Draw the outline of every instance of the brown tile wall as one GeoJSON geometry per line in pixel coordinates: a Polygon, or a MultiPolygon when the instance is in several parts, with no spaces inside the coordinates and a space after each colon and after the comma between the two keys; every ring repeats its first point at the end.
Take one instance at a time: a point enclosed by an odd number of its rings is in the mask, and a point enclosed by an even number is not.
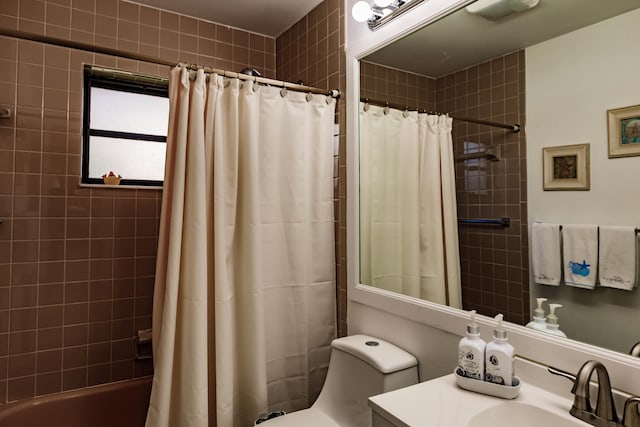
{"type": "MultiPolygon", "coordinates": [[[[476,144],[479,150],[502,146],[502,160],[497,162],[477,161],[456,162],[457,205],[459,218],[511,218],[511,226],[507,228],[476,225],[459,225],[462,278],[463,304],[465,309],[475,309],[480,313],[490,316],[503,312],[506,320],[519,324],[528,321],[529,313],[526,168],[526,138],[524,132],[515,134],[501,129],[454,121],[453,138],[456,155],[471,152],[469,143],[476,144]],[[481,174],[481,179],[467,179],[468,174],[481,174]]],[[[519,51],[439,78],[436,83],[437,109],[462,117],[470,117],[504,123],[519,123],[524,126],[525,118],[525,62],[524,51],[519,51]]]]}
{"type": "MultiPolygon", "coordinates": [[[[161,194],[159,190],[108,189],[79,187],[81,141],[82,65],[88,63],[157,75],[168,75],[166,67],[9,38],[0,37],[0,104],[9,107],[15,113],[12,119],[0,119],[0,314],[0,403],[149,374],[152,368],[150,361],[135,361],[131,339],[137,329],[150,327],[161,194]]],[[[118,0],[1,0],[0,5],[0,26],[140,53],[237,71],[249,65],[269,77],[275,77],[275,39],[118,0]]]]}
{"type": "MultiPolygon", "coordinates": [[[[459,230],[462,279],[463,305],[466,310],[476,309],[479,313],[492,316],[500,312],[504,314],[506,320],[521,324],[529,319],[526,171],[526,141],[524,133],[514,134],[500,129],[454,121],[453,135],[455,154],[472,153],[469,143],[477,144],[476,151],[501,146],[504,159],[500,162],[474,161],[456,162],[457,205],[459,218],[492,218],[511,217],[510,228],[498,228],[494,226],[460,225],[459,230]],[[468,173],[485,175],[480,179],[466,179],[468,173]]],[[[469,117],[505,123],[524,123],[525,117],[524,52],[517,52],[435,79],[425,77],[366,62],[361,63],[361,96],[397,104],[433,109],[462,117],[469,117]]]]}
{"type": "MultiPolygon", "coordinates": [[[[278,79],[296,82],[301,81],[308,85],[326,89],[340,88],[344,93],[346,89],[346,75],[344,41],[345,37],[344,26],[344,2],[337,0],[325,0],[308,14],[276,39],[276,70],[278,79]]],[[[338,336],[344,336],[347,332],[346,316],[347,310],[346,216],[346,178],[345,101],[343,96],[338,102],[336,120],[340,127],[339,136],[339,152],[334,161],[334,200],[336,228],[336,259],[338,336]]]]}
{"type": "Polygon", "coordinates": [[[385,102],[407,106],[410,110],[418,108],[431,110],[435,110],[436,94],[436,83],[435,79],[420,75],[395,69],[372,63],[360,61],[360,97],[385,102]]]}

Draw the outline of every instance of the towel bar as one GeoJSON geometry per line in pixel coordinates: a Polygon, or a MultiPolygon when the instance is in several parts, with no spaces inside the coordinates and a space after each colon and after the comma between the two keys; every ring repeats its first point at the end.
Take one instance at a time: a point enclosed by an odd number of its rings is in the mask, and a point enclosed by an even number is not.
{"type": "Polygon", "coordinates": [[[503,227],[510,227],[510,218],[505,217],[498,219],[458,219],[458,223],[467,224],[482,224],[495,225],[499,225],[503,227]]]}
{"type": "MultiPolygon", "coordinates": [[[[640,233],[640,228],[635,228],[635,233],[638,234],[640,233]]],[[[559,225],[559,229],[562,230],[563,228],[563,226],[561,225],[559,225]]]]}

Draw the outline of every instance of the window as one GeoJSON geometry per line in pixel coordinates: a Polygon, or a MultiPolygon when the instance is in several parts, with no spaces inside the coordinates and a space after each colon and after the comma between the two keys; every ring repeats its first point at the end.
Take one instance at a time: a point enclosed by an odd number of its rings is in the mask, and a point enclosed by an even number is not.
{"type": "MultiPolygon", "coordinates": [[[[488,174],[487,169],[487,160],[480,158],[476,158],[474,159],[467,159],[465,162],[465,178],[466,190],[471,194],[480,196],[487,195],[487,178],[488,174]]],[[[484,148],[483,150],[484,144],[480,143],[465,141],[464,144],[464,153],[467,154],[481,153],[486,150],[484,148]]]]}
{"type": "Polygon", "coordinates": [[[162,186],[163,182],[169,112],[169,105],[167,80],[149,76],[144,76],[126,72],[95,67],[86,66],[84,73],[84,121],[82,167],[82,183],[95,184],[104,184],[103,176],[112,173],[116,176],[121,175],[120,185],[139,186],[162,186]]]}

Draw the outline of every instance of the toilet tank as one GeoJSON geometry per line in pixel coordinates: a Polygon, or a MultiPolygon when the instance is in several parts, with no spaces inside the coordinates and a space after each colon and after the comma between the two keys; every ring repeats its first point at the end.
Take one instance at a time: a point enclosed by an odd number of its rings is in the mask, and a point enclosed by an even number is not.
{"type": "Polygon", "coordinates": [[[368,406],[368,397],[418,383],[417,361],[414,356],[392,344],[380,339],[364,335],[354,335],[333,340],[329,368],[323,389],[313,407],[321,410],[335,420],[340,426],[351,427],[371,427],[371,412],[368,406]]]}

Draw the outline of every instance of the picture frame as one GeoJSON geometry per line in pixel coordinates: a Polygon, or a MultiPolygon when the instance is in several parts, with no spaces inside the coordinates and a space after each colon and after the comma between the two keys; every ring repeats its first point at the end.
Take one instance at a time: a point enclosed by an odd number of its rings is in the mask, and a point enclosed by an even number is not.
{"type": "Polygon", "coordinates": [[[590,144],[577,144],[573,145],[547,147],[543,148],[543,187],[544,191],[586,191],[590,190],[590,144]]]}
{"type": "Polygon", "coordinates": [[[614,158],[636,156],[640,156],[640,104],[632,106],[609,110],[607,111],[608,131],[608,158],[614,158]]]}

